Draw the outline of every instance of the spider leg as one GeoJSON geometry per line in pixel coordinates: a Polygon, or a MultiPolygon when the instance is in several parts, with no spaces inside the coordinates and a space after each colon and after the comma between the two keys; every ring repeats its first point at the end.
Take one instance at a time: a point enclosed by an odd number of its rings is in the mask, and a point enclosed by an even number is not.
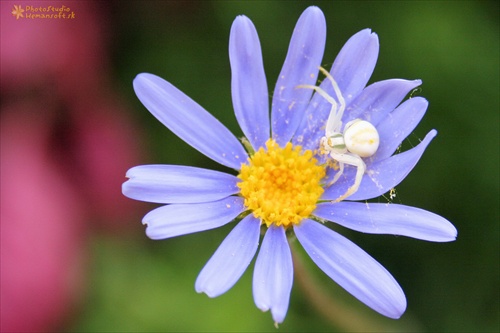
{"type": "Polygon", "coordinates": [[[344,163],[340,162],[339,163],[339,171],[337,172],[332,180],[327,186],[328,187],[334,184],[340,177],[343,173],[344,169],[344,163]]]}
{"type": "MultiPolygon", "coordinates": [[[[366,170],[366,166],[363,160],[359,156],[352,154],[347,153],[345,154],[335,154],[335,158],[332,153],[332,157],[339,162],[339,165],[343,166],[343,164],[348,164],[356,167],[357,169],[354,184],[350,187],[348,189],[345,193],[333,202],[339,202],[345,199],[356,192],[361,184],[362,178],[366,170]]],[[[338,179],[337,175],[341,172],[339,171],[334,178],[334,182],[338,179]]],[[[343,167],[341,170],[343,171],[343,167]]]]}
{"type": "Polygon", "coordinates": [[[342,124],[341,120],[346,106],[346,102],[338,85],[331,74],[327,70],[320,66],[319,69],[326,77],[331,83],[337,97],[339,105],[339,109],[334,113],[331,112],[328,118],[326,128],[326,132],[329,133],[339,132],[341,128],[342,124]]]}
{"type": "Polygon", "coordinates": [[[332,110],[336,110],[338,105],[336,101],[321,88],[317,86],[309,85],[299,85],[295,88],[306,88],[311,89],[315,91],[321,96],[327,100],[331,105],[332,103],[332,110]]]}

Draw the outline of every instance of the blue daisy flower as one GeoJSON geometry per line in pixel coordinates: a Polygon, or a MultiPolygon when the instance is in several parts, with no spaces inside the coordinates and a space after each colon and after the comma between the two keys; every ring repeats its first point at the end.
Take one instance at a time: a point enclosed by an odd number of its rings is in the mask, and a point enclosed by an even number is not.
{"type": "Polygon", "coordinates": [[[309,7],[301,15],[294,30],[286,58],[272,96],[271,113],[269,118],[268,92],[259,39],[253,23],[245,16],[236,17],[230,32],[229,51],[232,76],[231,88],[234,111],[245,138],[241,141],[207,111],[170,83],[152,74],[140,73],[134,80],[135,93],[146,108],[169,129],[201,153],[236,172],[232,174],[188,166],[166,165],[144,165],[131,168],[127,173],[128,180],[123,184],[123,194],[130,198],[164,205],[149,212],[143,219],[147,235],[153,239],[163,239],[212,229],[231,223],[236,224],[198,275],[195,290],[214,298],[228,291],[244,273],[258,250],[261,230],[265,233],[256,259],[253,277],[253,296],[257,307],[264,311],[270,310],[275,323],[282,323],[287,313],[293,280],[293,263],[287,235],[293,233],[314,262],[333,280],[369,307],[390,318],[399,318],[407,308],[404,292],[389,272],[361,248],[327,226],[333,222],[354,230],[366,233],[400,235],[436,242],[453,241],[458,232],[446,219],[427,211],[403,205],[353,202],[378,197],[398,185],[413,168],[436,133],[433,129],[417,146],[405,152],[394,154],[402,142],[414,129],[425,113],[428,103],[420,96],[402,101],[421,81],[396,79],[377,82],[366,87],[378,57],[378,37],[368,29],[359,32],[349,39],[335,60],[330,72],[320,86],[316,87],[326,39],[326,23],[322,11],[316,7],[309,7]],[[342,139],[347,136],[347,124],[354,120],[361,120],[371,125],[377,134],[378,148],[368,156],[345,150],[357,162],[353,164],[336,153],[333,147],[322,145],[322,140],[329,140],[324,129],[334,124],[342,139]],[[343,198],[357,180],[361,181],[347,197],[343,198]],[[363,173],[357,177],[360,167],[363,173]]]}

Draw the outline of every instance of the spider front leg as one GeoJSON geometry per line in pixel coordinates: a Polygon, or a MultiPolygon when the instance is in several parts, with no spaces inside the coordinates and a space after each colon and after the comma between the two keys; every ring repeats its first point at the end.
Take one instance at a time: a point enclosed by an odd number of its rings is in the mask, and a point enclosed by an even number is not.
{"type": "Polygon", "coordinates": [[[358,156],[350,153],[346,153],[338,154],[340,153],[331,152],[330,155],[332,158],[339,162],[340,170],[335,176],[332,183],[337,181],[340,176],[343,172],[344,164],[355,166],[357,170],[354,184],[350,187],[348,189],[345,194],[336,199],[334,202],[339,202],[345,199],[356,192],[361,184],[362,178],[366,170],[366,166],[363,160],[358,156]]]}
{"type": "Polygon", "coordinates": [[[344,111],[346,107],[346,102],[338,85],[331,74],[327,70],[320,66],[319,65],[319,70],[323,73],[330,82],[335,93],[337,98],[338,102],[324,90],[320,86],[306,85],[299,85],[295,88],[305,88],[314,90],[317,94],[321,96],[332,105],[330,111],[328,118],[326,123],[325,132],[326,137],[330,137],[332,134],[340,132],[342,125],[342,119],[344,111]]]}
{"type": "Polygon", "coordinates": [[[344,169],[344,163],[340,162],[338,163],[339,169],[335,175],[333,179],[328,185],[328,187],[334,184],[340,177],[343,173],[344,169]]]}

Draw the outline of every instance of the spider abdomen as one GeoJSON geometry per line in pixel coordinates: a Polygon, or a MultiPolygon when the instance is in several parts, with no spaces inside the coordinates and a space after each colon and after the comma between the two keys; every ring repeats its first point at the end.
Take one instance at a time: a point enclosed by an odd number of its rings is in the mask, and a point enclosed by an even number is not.
{"type": "Polygon", "coordinates": [[[344,141],[347,148],[350,152],[361,157],[369,157],[375,154],[379,146],[379,135],[377,130],[370,122],[363,120],[357,119],[346,124],[344,131],[344,141]]]}

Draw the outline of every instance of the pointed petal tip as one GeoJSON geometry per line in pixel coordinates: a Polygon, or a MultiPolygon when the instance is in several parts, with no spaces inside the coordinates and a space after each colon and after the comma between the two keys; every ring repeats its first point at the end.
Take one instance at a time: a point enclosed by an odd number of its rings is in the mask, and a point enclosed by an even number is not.
{"type": "Polygon", "coordinates": [[[458,235],[458,231],[457,229],[451,222],[447,221],[449,223],[447,227],[448,227],[448,236],[450,236],[446,239],[443,239],[442,242],[453,242],[457,240],[458,235]]]}
{"type": "Polygon", "coordinates": [[[129,180],[128,180],[124,182],[121,187],[122,194],[126,197],[131,199],[135,199],[131,197],[129,193],[129,180]]]}
{"type": "Polygon", "coordinates": [[[322,61],[326,40],[326,20],[322,11],[318,7],[310,6],[302,13],[295,26],[290,42],[286,58],[276,84],[272,100],[271,123],[272,138],[276,140],[279,145],[284,145],[291,140],[303,119],[305,110],[311,98],[312,90],[306,89],[294,89],[298,85],[316,84],[318,69],[322,61]]]}
{"type": "Polygon", "coordinates": [[[209,290],[207,290],[207,289],[197,285],[197,282],[195,285],[195,291],[200,294],[204,294],[208,297],[210,298],[214,298],[218,296],[220,296],[215,294],[209,290]]]}
{"type": "Polygon", "coordinates": [[[414,96],[416,97],[412,97],[401,104],[408,103],[419,103],[422,104],[417,107],[427,110],[426,109],[428,108],[429,102],[427,99],[421,96],[414,96]]]}
{"type": "Polygon", "coordinates": [[[145,221],[143,219],[142,224],[146,227],[145,232],[146,236],[152,240],[156,240],[165,239],[162,237],[158,237],[157,233],[153,231],[153,230],[149,224],[145,221]]]}
{"type": "MultiPolygon", "coordinates": [[[[391,290],[386,296],[388,297],[384,300],[380,300],[379,304],[369,304],[365,302],[360,299],[366,305],[382,315],[392,319],[398,319],[405,313],[407,306],[407,302],[406,297],[403,291],[400,286],[396,284],[396,285],[389,288],[391,290]]],[[[356,297],[356,295],[352,294],[356,297]]]]}
{"type": "Polygon", "coordinates": [[[208,293],[205,287],[203,286],[202,285],[198,274],[198,278],[196,279],[194,288],[197,293],[201,294],[205,294],[209,297],[208,293]]]}
{"type": "Polygon", "coordinates": [[[393,295],[391,303],[380,304],[380,306],[376,308],[371,308],[385,316],[392,319],[399,319],[405,313],[407,306],[407,302],[406,297],[404,293],[400,287],[393,295]]]}
{"type": "Polygon", "coordinates": [[[378,39],[378,35],[374,32],[373,32],[371,28],[366,28],[362,30],[357,33],[358,34],[363,34],[370,35],[370,37],[378,39]]]}
{"type": "Polygon", "coordinates": [[[133,82],[134,86],[135,84],[135,83],[142,79],[143,74],[146,74],[144,73],[140,73],[136,75],[132,82],[133,82]]]}
{"type": "Polygon", "coordinates": [[[140,73],[138,74],[137,74],[133,80],[134,81],[135,81],[141,77],[145,74],[149,74],[147,73],[140,73]]]}
{"type": "Polygon", "coordinates": [[[393,318],[396,319],[402,318],[401,317],[406,311],[407,304],[406,302],[406,298],[403,293],[403,302],[400,307],[396,312],[393,318]]]}
{"type": "Polygon", "coordinates": [[[317,6],[313,5],[308,7],[304,10],[304,13],[313,13],[317,14],[321,13],[323,16],[323,14],[322,10],[317,6]]]}
{"type": "Polygon", "coordinates": [[[382,265],[356,245],[344,237],[330,229],[312,220],[306,220],[299,226],[294,228],[296,236],[302,246],[319,268],[325,272],[329,277],[363,303],[379,313],[390,318],[399,318],[406,309],[406,298],[403,291],[395,279],[382,265]]]}
{"type": "Polygon", "coordinates": [[[135,178],[137,176],[138,170],[139,170],[144,166],[140,165],[139,165],[129,168],[126,172],[125,177],[129,179],[135,178]]]}
{"type": "Polygon", "coordinates": [[[379,41],[378,34],[374,32],[373,32],[371,28],[366,28],[364,29],[359,31],[350,37],[349,39],[357,39],[364,40],[367,45],[370,44],[369,40],[372,40],[377,48],[378,50],[379,45],[379,41]]]}
{"type": "Polygon", "coordinates": [[[326,19],[323,12],[322,11],[319,7],[315,6],[310,6],[304,10],[299,19],[298,24],[301,20],[310,19],[317,24],[321,26],[325,29],[326,29],[326,19]]]}
{"type": "Polygon", "coordinates": [[[270,308],[269,305],[263,304],[257,304],[256,302],[256,307],[263,312],[265,312],[269,311],[270,308]]]}
{"type": "Polygon", "coordinates": [[[280,323],[284,320],[288,309],[289,302],[293,281],[293,266],[291,254],[284,229],[281,227],[271,227],[267,231],[264,237],[259,254],[256,260],[253,279],[253,291],[254,301],[257,307],[263,311],[270,310],[274,321],[280,323]]]}
{"type": "Polygon", "coordinates": [[[250,20],[246,15],[240,14],[241,15],[237,15],[234,21],[241,20],[250,20]]]}
{"type": "Polygon", "coordinates": [[[398,320],[396,319],[400,319],[405,312],[406,310],[406,304],[405,307],[399,311],[397,311],[390,315],[386,314],[387,317],[393,319],[398,320]]]}
{"type": "Polygon", "coordinates": [[[237,25],[250,24],[253,26],[251,19],[244,15],[238,15],[234,20],[232,26],[232,28],[236,27],[237,25]]]}
{"type": "Polygon", "coordinates": [[[406,297],[403,292],[402,296],[401,303],[399,307],[395,313],[394,319],[398,319],[405,313],[407,306],[407,302],[406,297]]]}
{"type": "Polygon", "coordinates": [[[203,291],[210,297],[215,297],[223,294],[230,290],[239,280],[247,269],[258,248],[258,241],[260,234],[260,224],[256,223],[256,219],[248,216],[238,223],[220,245],[216,251],[202,269],[197,278],[195,285],[196,290],[203,291]]]}
{"type": "Polygon", "coordinates": [[[132,168],[128,170],[127,171],[125,174],[125,178],[129,178],[128,179],[132,178],[132,168]]]}
{"type": "Polygon", "coordinates": [[[274,322],[274,326],[278,329],[278,325],[282,324],[284,321],[286,316],[286,312],[284,313],[281,312],[283,311],[279,311],[279,313],[274,309],[270,308],[269,306],[261,305],[257,305],[257,308],[263,312],[266,312],[270,310],[272,318],[274,322]]]}
{"type": "Polygon", "coordinates": [[[139,88],[141,84],[147,83],[147,81],[150,81],[158,76],[155,75],[150,73],[143,72],[136,75],[136,76],[133,80],[133,85],[134,89],[135,89],[139,88]]]}
{"type": "Polygon", "coordinates": [[[196,292],[200,294],[204,294],[208,296],[209,298],[213,298],[217,296],[207,287],[206,283],[203,283],[203,281],[200,277],[200,275],[199,274],[195,282],[195,286],[194,287],[196,292]]]}
{"type": "Polygon", "coordinates": [[[286,313],[276,313],[276,311],[271,310],[273,321],[274,319],[274,323],[275,327],[278,327],[278,323],[279,324],[283,323],[284,319],[285,319],[286,313]]]}

